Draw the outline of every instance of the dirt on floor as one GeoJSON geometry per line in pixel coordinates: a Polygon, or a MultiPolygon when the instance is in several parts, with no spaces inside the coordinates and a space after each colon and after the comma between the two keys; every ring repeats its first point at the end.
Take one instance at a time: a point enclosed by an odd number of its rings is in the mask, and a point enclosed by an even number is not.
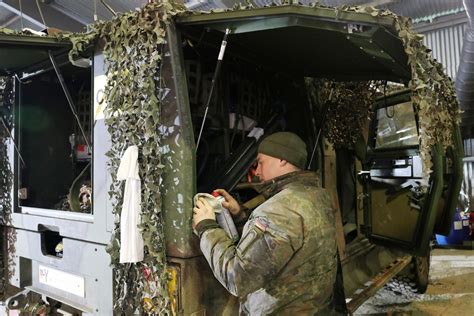
{"type": "Polygon", "coordinates": [[[474,250],[456,250],[436,249],[432,254],[430,270],[430,281],[426,293],[422,294],[416,292],[410,285],[396,282],[392,282],[380,290],[371,298],[362,305],[355,313],[357,315],[435,315],[474,316],[474,250]]]}

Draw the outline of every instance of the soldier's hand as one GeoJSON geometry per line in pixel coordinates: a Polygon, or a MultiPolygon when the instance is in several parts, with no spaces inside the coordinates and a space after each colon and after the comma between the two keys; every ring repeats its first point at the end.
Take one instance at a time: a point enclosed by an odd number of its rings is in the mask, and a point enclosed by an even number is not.
{"type": "Polygon", "coordinates": [[[193,216],[192,225],[193,229],[195,228],[197,224],[203,220],[207,219],[216,220],[216,218],[215,213],[213,208],[205,199],[201,198],[199,198],[195,205],[193,209],[193,216]]]}
{"type": "Polygon", "coordinates": [[[229,211],[233,217],[237,217],[240,213],[241,212],[241,208],[239,204],[226,190],[222,189],[218,189],[214,190],[224,197],[225,201],[222,202],[223,207],[229,210],[229,211]]]}

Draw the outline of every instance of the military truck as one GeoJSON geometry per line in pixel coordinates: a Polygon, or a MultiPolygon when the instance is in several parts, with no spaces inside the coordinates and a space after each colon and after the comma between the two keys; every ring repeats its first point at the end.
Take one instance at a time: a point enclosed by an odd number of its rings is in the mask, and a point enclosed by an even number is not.
{"type": "MultiPolygon", "coordinates": [[[[197,238],[191,229],[192,199],[196,192],[208,192],[217,187],[225,188],[253,208],[264,200],[263,189],[253,182],[252,168],[259,140],[273,131],[293,131],[305,140],[311,160],[308,169],[318,172],[324,186],[332,196],[337,217],[338,243],[348,308],[352,312],[378,289],[399,273],[410,275],[421,290],[427,289],[430,242],[434,232],[446,233],[456,204],[461,180],[462,144],[455,116],[436,123],[444,138],[427,134],[425,117],[435,105],[423,103],[419,90],[440,91],[438,102],[456,112],[456,100],[447,98],[450,90],[444,86],[431,87],[446,78],[432,70],[440,81],[414,83],[413,53],[405,43],[395,15],[360,8],[340,9],[317,6],[284,5],[272,7],[197,14],[178,14],[167,23],[160,74],[162,84],[160,124],[155,127],[161,138],[157,146],[161,154],[161,206],[167,265],[170,272],[170,313],[182,315],[230,315],[238,312],[236,302],[216,280],[200,252],[197,238]],[[353,92],[349,103],[337,111],[335,101],[340,91],[353,92]],[[362,100],[374,100],[364,113],[357,105],[362,100]],[[404,89],[390,94],[391,81],[404,89]],[[225,33],[227,46],[217,64],[225,33]],[[337,141],[337,135],[344,135],[352,141],[337,141]],[[355,126],[347,125],[351,118],[356,119],[355,126]]],[[[113,211],[114,199],[107,194],[114,181],[111,175],[111,158],[106,154],[113,144],[107,125],[107,68],[104,64],[103,43],[98,43],[73,64],[67,59],[73,43],[65,38],[0,33],[0,71],[5,80],[1,105],[3,159],[10,165],[13,177],[3,176],[3,203],[11,202],[11,213],[2,226],[5,308],[45,314],[109,315],[120,312],[113,306],[119,298],[114,293],[115,266],[105,247],[110,244],[118,217],[113,211]]],[[[143,306],[128,306],[133,311],[147,311],[143,306]]],[[[1,211],[9,211],[5,203],[1,211]]]]}

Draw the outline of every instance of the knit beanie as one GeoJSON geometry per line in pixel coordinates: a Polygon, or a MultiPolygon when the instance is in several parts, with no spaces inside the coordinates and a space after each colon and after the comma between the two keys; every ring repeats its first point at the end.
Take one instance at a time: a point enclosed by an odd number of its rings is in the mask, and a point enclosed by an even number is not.
{"type": "Polygon", "coordinates": [[[258,152],[272,157],[284,160],[301,169],[305,169],[307,157],[306,145],[300,137],[293,133],[289,132],[277,132],[263,139],[258,148],[258,152]]]}

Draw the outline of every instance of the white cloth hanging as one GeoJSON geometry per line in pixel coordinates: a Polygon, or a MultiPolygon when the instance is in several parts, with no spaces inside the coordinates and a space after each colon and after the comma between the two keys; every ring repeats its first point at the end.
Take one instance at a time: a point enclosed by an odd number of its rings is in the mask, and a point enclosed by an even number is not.
{"type": "Polygon", "coordinates": [[[121,234],[120,263],[130,263],[142,261],[144,257],[144,247],[142,235],[138,226],[141,222],[141,183],[139,175],[138,156],[138,146],[129,146],[123,155],[121,161],[117,174],[117,179],[121,181],[125,180],[125,187],[120,222],[121,234]]]}

